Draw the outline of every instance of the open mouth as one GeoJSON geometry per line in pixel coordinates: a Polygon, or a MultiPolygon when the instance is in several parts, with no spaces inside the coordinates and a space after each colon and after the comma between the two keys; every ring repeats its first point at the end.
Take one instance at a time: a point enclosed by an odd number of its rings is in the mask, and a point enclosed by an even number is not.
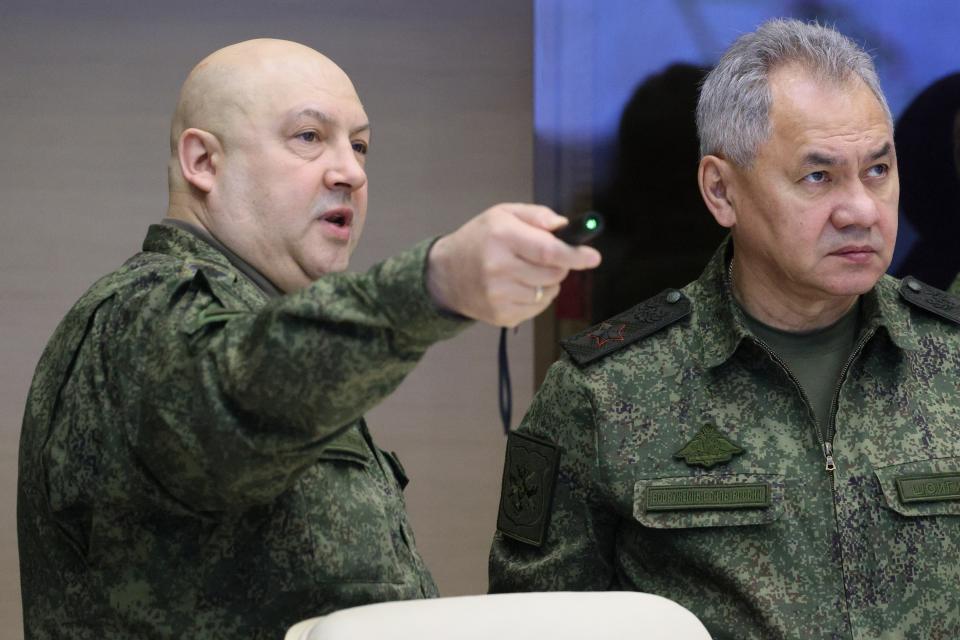
{"type": "Polygon", "coordinates": [[[349,242],[352,232],[352,224],[354,213],[349,207],[342,207],[329,210],[322,214],[319,219],[322,231],[325,237],[336,242],[349,242]]]}
{"type": "Polygon", "coordinates": [[[338,209],[326,212],[321,218],[324,221],[338,227],[343,228],[351,226],[353,214],[349,209],[338,209]]]}

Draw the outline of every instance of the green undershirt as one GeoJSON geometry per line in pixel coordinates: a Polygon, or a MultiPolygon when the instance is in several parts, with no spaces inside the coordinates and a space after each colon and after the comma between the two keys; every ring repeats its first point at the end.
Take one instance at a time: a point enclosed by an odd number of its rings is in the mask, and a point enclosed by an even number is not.
{"type": "Polygon", "coordinates": [[[747,327],[782,359],[807,395],[819,425],[825,426],[829,423],[831,407],[841,372],[854,347],[860,323],[859,302],[833,325],[807,332],[789,332],[769,326],[752,317],[744,309],[744,314],[747,327]]]}

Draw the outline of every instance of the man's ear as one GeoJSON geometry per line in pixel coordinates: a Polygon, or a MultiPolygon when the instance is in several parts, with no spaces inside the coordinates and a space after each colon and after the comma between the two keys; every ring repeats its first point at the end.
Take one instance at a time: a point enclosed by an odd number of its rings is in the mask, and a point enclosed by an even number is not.
{"type": "Polygon", "coordinates": [[[701,159],[698,172],[698,181],[701,193],[707,207],[718,223],[723,227],[730,228],[736,224],[736,212],[733,199],[733,177],[734,168],[730,162],[717,156],[707,155],[701,159]]]}
{"type": "Polygon", "coordinates": [[[180,136],[178,143],[178,155],[181,172],[187,183],[204,193],[209,193],[213,188],[219,163],[223,153],[219,140],[212,133],[196,128],[187,128],[180,136]]]}

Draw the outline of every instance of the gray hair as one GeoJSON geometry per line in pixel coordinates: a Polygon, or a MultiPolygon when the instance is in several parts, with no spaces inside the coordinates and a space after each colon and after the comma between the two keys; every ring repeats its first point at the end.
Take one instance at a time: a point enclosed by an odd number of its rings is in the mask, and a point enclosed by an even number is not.
{"type": "Polygon", "coordinates": [[[842,83],[858,76],[865,83],[881,104],[892,127],[892,117],[870,55],[848,38],[830,27],[789,19],[774,19],[764,23],[755,31],[739,37],[724,54],[703,82],[696,113],[701,155],[720,155],[742,167],[750,167],[760,146],[770,135],[769,111],[772,99],[768,76],[776,68],[789,63],[800,63],[819,79],[842,83]]]}

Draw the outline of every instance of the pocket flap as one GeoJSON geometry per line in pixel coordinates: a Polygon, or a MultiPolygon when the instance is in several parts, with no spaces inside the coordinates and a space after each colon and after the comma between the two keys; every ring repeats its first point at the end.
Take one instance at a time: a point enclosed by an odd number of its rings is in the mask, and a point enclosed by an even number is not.
{"type": "Polygon", "coordinates": [[[888,507],[899,514],[907,516],[940,515],[960,515],[960,458],[951,457],[917,461],[887,466],[875,469],[875,474],[878,480],[888,507]]]}
{"type": "Polygon", "coordinates": [[[773,474],[724,474],[715,475],[684,476],[644,479],[636,482],[634,493],[634,518],[646,527],[665,529],[757,525],[775,521],[782,516],[785,490],[785,476],[773,474]]]}
{"type": "Polygon", "coordinates": [[[356,425],[352,425],[328,443],[318,456],[322,460],[345,461],[354,462],[366,466],[371,462],[372,453],[363,436],[356,425]]]}

